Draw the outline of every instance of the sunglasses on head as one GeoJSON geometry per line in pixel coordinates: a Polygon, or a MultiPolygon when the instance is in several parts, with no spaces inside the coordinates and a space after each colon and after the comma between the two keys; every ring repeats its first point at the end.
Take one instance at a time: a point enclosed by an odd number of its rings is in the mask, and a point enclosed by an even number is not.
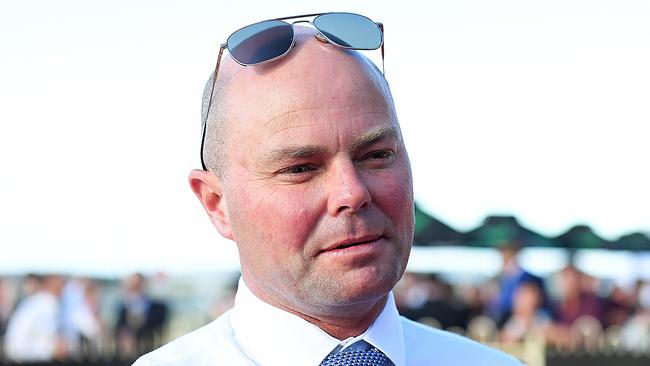
{"type": "Polygon", "coordinates": [[[341,48],[355,50],[374,50],[381,47],[382,65],[382,73],[384,56],[383,39],[383,24],[375,22],[364,16],[358,14],[341,12],[332,12],[292,16],[267,20],[246,26],[236,31],[229,36],[226,42],[221,45],[212,79],[212,86],[209,100],[202,125],[201,162],[203,170],[207,170],[203,155],[207,125],[207,121],[209,114],[219,67],[223,52],[227,49],[234,60],[242,66],[251,66],[273,61],[283,57],[288,54],[295,43],[295,34],[293,25],[299,23],[310,23],[316,30],[315,37],[319,40],[341,48]],[[289,23],[284,20],[304,18],[315,17],[311,20],[299,20],[289,23]]]}

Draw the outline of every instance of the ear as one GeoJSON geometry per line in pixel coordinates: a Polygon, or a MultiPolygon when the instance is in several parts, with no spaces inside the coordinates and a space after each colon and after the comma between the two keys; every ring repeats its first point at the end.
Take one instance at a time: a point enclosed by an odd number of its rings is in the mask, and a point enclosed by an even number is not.
{"type": "Polygon", "coordinates": [[[223,194],[223,185],[220,179],[210,172],[196,169],[191,172],[188,179],[192,190],[200,201],[213,224],[222,236],[228,239],[233,240],[232,232],[227,209],[226,201],[223,194]]]}

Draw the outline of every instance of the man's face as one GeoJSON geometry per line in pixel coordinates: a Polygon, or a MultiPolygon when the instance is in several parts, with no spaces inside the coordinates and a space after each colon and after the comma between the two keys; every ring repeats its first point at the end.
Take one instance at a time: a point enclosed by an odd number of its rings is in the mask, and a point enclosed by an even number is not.
{"type": "MultiPolygon", "coordinates": [[[[274,71],[271,82],[259,82],[259,74],[246,70],[235,77],[230,88],[229,159],[223,194],[233,237],[239,248],[244,279],[254,292],[287,306],[326,308],[375,300],[385,295],[403,274],[409,255],[414,223],[411,169],[394,111],[369,71],[361,67],[358,60],[330,52],[324,58],[337,56],[333,64],[312,59],[311,64],[301,67],[300,60],[291,60],[274,71]]],[[[323,44],[305,44],[302,57],[315,46],[322,55],[323,44]]]]}

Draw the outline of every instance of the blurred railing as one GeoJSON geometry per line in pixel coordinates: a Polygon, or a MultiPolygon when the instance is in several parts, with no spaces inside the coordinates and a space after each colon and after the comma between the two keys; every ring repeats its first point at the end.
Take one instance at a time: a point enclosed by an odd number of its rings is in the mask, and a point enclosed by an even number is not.
{"type": "MultiPolygon", "coordinates": [[[[458,327],[452,327],[447,330],[473,339],[494,348],[500,349],[520,359],[528,366],[611,366],[650,366],[650,344],[633,350],[626,348],[621,340],[623,330],[619,327],[601,328],[598,322],[586,317],[578,320],[570,330],[568,341],[551,344],[540,335],[531,335],[521,342],[500,342],[498,326],[489,317],[478,317],[470,322],[466,330],[458,327]]],[[[79,348],[78,352],[65,361],[30,363],[12,363],[7,360],[0,346],[0,366],[17,365],[46,366],[76,366],[80,365],[97,366],[130,366],[137,356],[146,352],[145,346],[138,346],[125,351],[113,340],[108,339],[102,344],[86,345],[79,348]]],[[[433,318],[420,319],[423,323],[439,327],[439,323],[433,318]]],[[[171,337],[157,337],[156,346],[168,341],[171,337]]]]}
{"type": "Polygon", "coordinates": [[[27,366],[130,366],[134,361],[114,360],[101,360],[103,361],[95,360],[96,361],[88,360],[83,360],[73,361],[69,360],[67,361],[41,362],[27,363],[12,363],[0,362],[0,365],[5,366],[18,366],[22,365],[27,366]]]}
{"type": "Polygon", "coordinates": [[[0,366],[12,365],[49,366],[85,365],[94,366],[127,366],[132,364],[138,356],[162,345],[163,343],[163,337],[157,336],[153,346],[150,341],[145,344],[133,344],[125,347],[124,345],[120,346],[113,337],[103,337],[101,341],[92,343],[81,341],[75,349],[59,359],[52,361],[26,362],[20,362],[12,361],[5,353],[3,347],[4,343],[4,339],[0,336],[0,366]]]}
{"type": "MultiPolygon", "coordinates": [[[[499,330],[496,323],[488,317],[481,316],[472,320],[468,325],[467,330],[457,327],[452,327],[447,330],[473,339],[494,348],[500,349],[516,357],[529,366],[598,366],[602,365],[631,366],[650,366],[650,342],[639,344],[633,349],[627,347],[623,341],[623,329],[619,326],[613,326],[603,329],[597,319],[588,316],[580,317],[566,333],[551,332],[547,334],[531,334],[521,341],[517,342],[500,342],[499,337],[499,330]]],[[[426,318],[419,321],[440,329],[440,323],[432,318],[426,318]]]]}

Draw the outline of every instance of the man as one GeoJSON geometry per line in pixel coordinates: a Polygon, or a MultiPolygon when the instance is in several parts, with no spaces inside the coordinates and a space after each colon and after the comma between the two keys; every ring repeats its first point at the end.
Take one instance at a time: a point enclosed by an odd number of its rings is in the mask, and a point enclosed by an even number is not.
{"type": "MultiPolygon", "coordinates": [[[[429,328],[399,317],[391,291],[405,270],[413,236],[414,220],[411,170],[389,89],[381,72],[364,57],[334,46],[311,28],[295,27],[295,44],[282,58],[262,65],[243,67],[227,56],[219,68],[214,92],[216,109],[209,109],[204,156],[208,170],[195,170],[189,175],[190,184],[220,234],[236,243],[239,251],[242,276],[233,309],[210,324],[141,358],[135,365],[397,365],[511,365],[520,364],[511,357],[455,335],[429,328]]],[[[210,99],[212,83],[208,83],[205,99],[210,99]]]]}
{"type": "Polygon", "coordinates": [[[34,292],[26,296],[19,304],[9,320],[4,341],[5,351],[8,359],[14,362],[42,362],[66,359],[67,355],[67,346],[61,333],[62,319],[61,314],[60,299],[65,283],[65,278],[59,275],[49,275],[42,278],[35,276],[28,279],[34,282],[34,292]]]}
{"type": "Polygon", "coordinates": [[[520,285],[527,283],[534,283],[541,292],[542,301],[540,305],[546,313],[551,313],[550,305],[546,293],[543,279],[528,272],[522,268],[518,261],[518,255],[522,247],[522,243],[518,240],[507,240],[497,245],[503,260],[503,266],[499,281],[499,285],[500,289],[499,296],[493,306],[492,312],[494,317],[498,324],[504,324],[512,314],[514,300],[516,292],[520,285]]]}
{"type": "Polygon", "coordinates": [[[135,273],[126,278],[123,283],[124,289],[124,298],[119,307],[117,322],[115,328],[115,334],[119,352],[123,355],[131,356],[152,350],[156,345],[160,345],[158,339],[160,339],[167,319],[167,306],[163,303],[152,299],[147,293],[145,277],[139,273],[135,273]]]}

